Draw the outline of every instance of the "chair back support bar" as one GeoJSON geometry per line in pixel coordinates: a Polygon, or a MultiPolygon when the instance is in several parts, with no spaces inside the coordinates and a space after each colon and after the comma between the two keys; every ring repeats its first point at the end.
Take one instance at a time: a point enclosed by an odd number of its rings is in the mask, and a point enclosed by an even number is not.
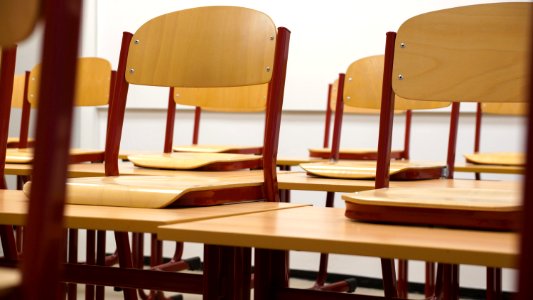
{"type": "Polygon", "coordinates": [[[399,27],[395,48],[395,58],[393,72],[393,88],[396,94],[405,98],[419,100],[476,102],[526,102],[528,70],[528,53],[531,18],[531,3],[523,3],[502,3],[474,5],[441,10],[420,15],[408,20],[399,27]]]}
{"type": "Polygon", "coordinates": [[[203,7],[179,11],[157,17],[149,21],[138,29],[131,43],[127,66],[126,80],[133,84],[182,87],[227,87],[260,84],[269,82],[272,76],[276,31],[275,25],[267,15],[249,8],[223,7],[203,7]]]}
{"type": "MultiPolygon", "coordinates": [[[[107,105],[110,101],[111,63],[105,59],[93,57],[78,58],[75,100],[75,106],[94,106],[107,105]]],[[[38,64],[31,70],[30,81],[28,89],[28,98],[33,107],[37,107],[39,100],[38,86],[41,79],[41,64],[38,64]]]]}
{"type": "Polygon", "coordinates": [[[225,112],[257,112],[265,110],[268,91],[268,84],[255,85],[238,87],[192,88],[188,88],[178,87],[174,88],[174,99],[177,104],[196,106],[201,107],[203,110],[225,112]]]}

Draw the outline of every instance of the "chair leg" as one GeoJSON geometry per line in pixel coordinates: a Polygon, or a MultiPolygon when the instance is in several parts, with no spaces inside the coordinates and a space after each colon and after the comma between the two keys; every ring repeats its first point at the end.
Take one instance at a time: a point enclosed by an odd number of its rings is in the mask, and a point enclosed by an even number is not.
{"type": "Polygon", "coordinates": [[[431,297],[435,295],[435,281],[436,283],[435,274],[435,264],[432,262],[426,262],[425,265],[425,284],[424,293],[427,298],[431,297]]]}
{"type": "Polygon", "coordinates": [[[502,299],[502,294],[501,279],[502,281],[501,273],[501,269],[499,268],[494,268],[488,267],[486,273],[487,271],[487,284],[486,299],[489,300],[498,300],[502,299]]]}
{"type": "Polygon", "coordinates": [[[383,286],[385,297],[390,298],[398,298],[397,286],[394,259],[389,259],[381,258],[382,273],[383,281],[383,286]]]}
{"type": "MultiPolygon", "coordinates": [[[[133,268],[133,263],[132,258],[129,241],[128,232],[115,232],[115,238],[117,246],[119,264],[121,268],[133,268]]],[[[137,300],[136,289],[128,288],[123,289],[124,295],[124,300],[137,300]]]]}
{"type": "MultiPolygon", "coordinates": [[[[99,230],[97,233],[97,244],[96,263],[97,265],[104,266],[106,265],[106,255],[105,251],[106,247],[106,231],[99,230]]],[[[95,295],[96,300],[103,300],[105,296],[105,287],[103,286],[96,286],[95,295]]]]}
{"type": "Polygon", "coordinates": [[[404,299],[408,298],[408,262],[409,261],[400,259],[399,261],[398,259],[398,297],[404,299]]]}

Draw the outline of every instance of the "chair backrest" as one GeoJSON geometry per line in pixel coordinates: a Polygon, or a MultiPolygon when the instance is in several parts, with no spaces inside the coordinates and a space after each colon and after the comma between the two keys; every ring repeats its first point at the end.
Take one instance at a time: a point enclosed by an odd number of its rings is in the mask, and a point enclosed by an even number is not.
{"type": "MultiPolygon", "coordinates": [[[[397,33],[388,33],[385,57],[385,72],[383,87],[378,167],[376,184],[377,188],[388,186],[388,175],[390,148],[390,132],[392,124],[392,116],[391,111],[394,107],[394,94],[407,99],[438,101],[501,102],[524,102],[526,98],[526,89],[529,78],[529,53],[531,14],[532,3],[496,3],[466,6],[430,12],[412,18],[403,23],[397,33]]],[[[448,151],[449,163],[452,156],[448,151]]]]}
{"type": "Polygon", "coordinates": [[[481,112],[484,114],[500,115],[515,116],[527,116],[528,110],[528,103],[481,103],[481,112]]]}
{"type": "MultiPolygon", "coordinates": [[[[111,76],[111,66],[110,62],[104,59],[95,57],[78,58],[77,67],[75,102],[75,106],[97,106],[109,104],[110,100],[111,76]]],[[[38,64],[31,70],[30,77],[30,81],[28,87],[28,99],[33,107],[38,107],[39,95],[38,90],[41,79],[41,71],[42,65],[38,64]]]]}
{"type": "Polygon", "coordinates": [[[13,87],[12,98],[11,107],[13,108],[17,108],[22,109],[24,101],[25,78],[25,77],[24,73],[23,74],[15,75],[13,83],[13,87]]]}
{"type": "Polygon", "coordinates": [[[2,18],[0,18],[0,46],[11,45],[28,37],[32,32],[37,22],[38,17],[40,13],[40,1],[32,0],[5,0],[0,2],[0,9],[2,18]]]}
{"type": "Polygon", "coordinates": [[[267,198],[272,201],[278,198],[272,194],[277,190],[275,167],[279,134],[280,118],[290,31],[284,28],[276,28],[271,19],[263,13],[250,9],[239,7],[214,6],[189,9],[166,14],[155,18],[142,25],[132,37],[130,33],[124,35],[112,108],[113,114],[109,120],[120,129],[114,139],[114,143],[106,146],[106,175],[118,175],[117,159],[123,119],[113,117],[115,113],[124,109],[127,93],[128,83],[155,86],[197,88],[215,88],[270,84],[267,103],[263,164],[265,172],[265,181],[270,180],[266,189],[267,198]]]}
{"type": "Polygon", "coordinates": [[[266,102],[268,94],[268,84],[236,87],[195,88],[174,87],[174,99],[175,103],[185,105],[201,107],[203,110],[223,112],[255,112],[264,111],[266,107],[266,102]]]}
{"type": "Polygon", "coordinates": [[[17,143],[17,147],[22,148],[28,147],[28,137],[31,105],[28,100],[27,94],[28,94],[27,90],[28,88],[30,75],[28,71],[24,74],[16,75],[14,79],[13,86],[12,98],[11,107],[21,109],[21,115],[20,126],[19,139],[17,143]]]}

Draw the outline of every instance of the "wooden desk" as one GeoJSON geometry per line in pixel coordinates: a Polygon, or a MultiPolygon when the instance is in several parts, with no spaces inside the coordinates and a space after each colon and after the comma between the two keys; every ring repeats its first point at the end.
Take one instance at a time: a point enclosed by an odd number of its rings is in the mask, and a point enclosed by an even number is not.
{"type": "Polygon", "coordinates": [[[454,166],[454,170],[457,172],[483,173],[507,174],[524,174],[524,166],[514,166],[492,165],[485,165],[466,163],[461,163],[454,166]]]}
{"type": "Polygon", "coordinates": [[[157,234],[160,239],[169,240],[197,242],[220,245],[285,250],[293,250],[330,253],[419,260],[458,264],[467,264],[497,267],[516,267],[518,256],[518,234],[506,232],[493,232],[393,225],[386,225],[355,222],[344,217],[344,209],[336,208],[304,207],[287,210],[266,212],[223,218],[169,225],[159,227],[157,234]]]}
{"type": "MultiPolygon", "coordinates": [[[[207,207],[164,209],[152,209],[79,205],[65,205],[65,227],[69,228],[101,230],[155,233],[158,226],[170,224],[250,213],[305,206],[307,204],[274,203],[267,202],[251,202],[207,207]]],[[[27,211],[27,199],[22,191],[8,190],[0,190],[0,224],[13,225],[24,225],[27,211]]]]}

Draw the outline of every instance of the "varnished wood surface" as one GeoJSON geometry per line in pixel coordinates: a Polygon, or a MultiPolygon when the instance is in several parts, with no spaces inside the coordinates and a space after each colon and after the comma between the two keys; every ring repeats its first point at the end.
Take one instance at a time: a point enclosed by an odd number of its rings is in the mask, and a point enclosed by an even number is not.
{"type": "MultiPolygon", "coordinates": [[[[6,152],[6,162],[16,164],[28,164],[33,162],[33,148],[8,148],[6,152]]],[[[71,149],[70,152],[71,155],[86,155],[102,153],[104,152],[102,150],[86,149],[71,149]]],[[[5,173],[8,174],[10,173],[5,173]]]]}
{"type": "Polygon", "coordinates": [[[15,75],[13,83],[12,102],[11,104],[12,108],[17,108],[21,109],[23,105],[24,98],[25,76],[24,74],[18,74],[20,75],[15,75]]]}
{"type": "Polygon", "coordinates": [[[527,88],[529,80],[529,56],[532,2],[522,3],[503,3],[472,5],[430,12],[413,17],[402,24],[396,38],[392,85],[397,95],[410,99],[426,100],[486,102],[527,102],[527,88]]]}
{"type": "Polygon", "coordinates": [[[276,26],[267,15],[251,9],[235,7],[201,7],[174,12],[157,17],[147,22],[136,31],[131,42],[127,63],[126,80],[131,83],[136,84],[176,87],[223,87],[262,84],[270,81],[273,67],[276,32],[276,26]],[[161,68],[160,61],[170,62],[161,68]],[[174,36],[181,41],[176,45],[174,36]],[[236,65],[235,61],[242,62],[236,65]]]}
{"type": "MultiPolygon", "coordinates": [[[[245,203],[221,205],[209,207],[191,208],[158,209],[79,205],[65,205],[65,227],[72,228],[102,230],[111,230],[135,232],[155,232],[157,226],[182,222],[257,212],[305,206],[307,204],[297,204],[262,202],[245,203]]],[[[22,191],[2,190],[0,194],[0,224],[24,225],[27,211],[27,200],[22,191]]]]}
{"type": "Polygon", "coordinates": [[[169,169],[188,170],[196,169],[202,167],[212,164],[217,163],[245,162],[250,161],[260,161],[262,156],[246,154],[220,153],[200,153],[202,152],[195,153],[177,152],[175,153],[148,154],[130,155],[127,159],[137,166],[151,168],[169,169]]]}
{"type": "Polygon", "coordinates": [[[491,165],[485,165],[465,163],[463,164],[456,164],[454,168],[456,172],[461,172],[484,173],[507,174],[524,174],[524,166],[513,166],[491,165]]]}
{"type": "Polygon", "coordinates": [[[268,91],[268,84],[234,87],[210,88],[188,88],[174,87],[174,101],[178,104],[198,106],[207,111],[232,112],[257,112],[265,110],[268,91]]]}
{"type": "Polygon", "coordinates": [[[497,211],[501,212],[516,211],[520,210],[521,206],[521,190],[517,185],[517,189],[473,188],[443,188],[435,187],[389,188],[346,194],[342,195],[343,200],[361,205],[382,206],[407,207],[405,208],[418,207],[436,209],[446,209],[476,211],[497,211]]]}
{"type": "Polygon", "coordinates": [[[17,269],[11,269],[3,267],[0,267],[0,296],[6,295],[21,283],[21,274],[19,270],[17,269]]]}
{"type": "Polygon", "coordinates": [[[196,145],[187,145],[173,146],[173,150],[177,152],[184,152],[207,153],[221,153],[225,152],[243,150],[252,148],[253,149],[260,148],[257,146],[250,146],[228,145],[216,145],[198,144],[196,145]]]}
{"type": "Polygon", "coordinates": [[[163,226],[158,229],[158,238],[166,240],[186,241],[220,245],[287,250],[291,250],[358,255],[377,257],[421,260],[447,263],[480,265],[496,267],[516,267],[518,255],[518,233],[495,232],[407,226],[374,224],[351,221],[344,216],[344,208],[303,207],[290,210],[277,211],[163,226]]]}
{"type": "MultiPolygon", "coordinates": [[[[374,180],[360,180],[338,179],[326,178],[310,176],[303,172],[288,172],[278,174],[278,184],[280,189],[320,191],[341,192],[354,192],[374,189],[375,184],[374,180]]],[[[414,188],[412,187],[460,188],[490,188],[510,190],[515,189],[519,186],[520,182],[514,181],[470,180],[455,179],[453,180],[447,179],[436,179],[432,180],[402,181],[391,181],[389,186],[393,187],[414,188]]]]}
{"type": "MultiPolygon", "coordinates": [[[[105,105],[109,103],[109,96],[111,77],[111,63],[105,59],[93,57],[78,58],[75,91],[75,106],[94,106],[105,105]]],[[[33,107],[37,107],[39,100],[38,90],[41,79],[41,65],[37,64],[31,71],[28,89],[28,99],[33,107]]]]}
{"type": "Polygon", "coordinates": [[[1,1],[0,6],[0,47],[4,45],[11,45],[23,40],[31,34],[37,22],[40,13],[41,1],[33,0],[10,0],[6,1],[1,1]]]}
{"type": "Polygon", "coordinates": [[[483,114],[504,115],[523,116],[527,116],[528,107],[528,103],[482,103],[481,105],[483,114]]]}
{"type": "MultiPolygon", "coordinates": [[[[344,87],[344,92],[343,99],[346,107],[352,107],[379,110],[381,106],[381,96],[383,76],[384,60],[384,55],[376,55],[367,57],[357,60],[351,64],[346,72],[344,87]]],[[[450,103],[442,102],[425,101],[423,102],[409,100],[396,96],[395,101],[395,109],[397,112],[410,109],[414,110],[419,109],[431,109],[445,107],[450,103]]]]}
{"type": "Polygon", "coordinates": [[[464,155],[466,159],[467,163],[487,165],[517,166],[524,167],[525,163],[525,158],[524,153],[520,152],[494,152],[490,153],[480,153],[466,154],[464,155]]]}
{"type": "MultiPolygon", "coordinates": [[[[300,165],[304,170],[313,175],[331,178],[356,179],[371,179],[375,178],[376,172],[376,161],[354,161],[342,160],[344,161],[330,162],[304,163],[300,165]]],[[[392,161],[390,164],[389,174],[391,175],[410,170],[418,170],[422,171],[442,167],[443,169],[444,164],[432,163],[419,163],[403,161],[392,161]]]]}

